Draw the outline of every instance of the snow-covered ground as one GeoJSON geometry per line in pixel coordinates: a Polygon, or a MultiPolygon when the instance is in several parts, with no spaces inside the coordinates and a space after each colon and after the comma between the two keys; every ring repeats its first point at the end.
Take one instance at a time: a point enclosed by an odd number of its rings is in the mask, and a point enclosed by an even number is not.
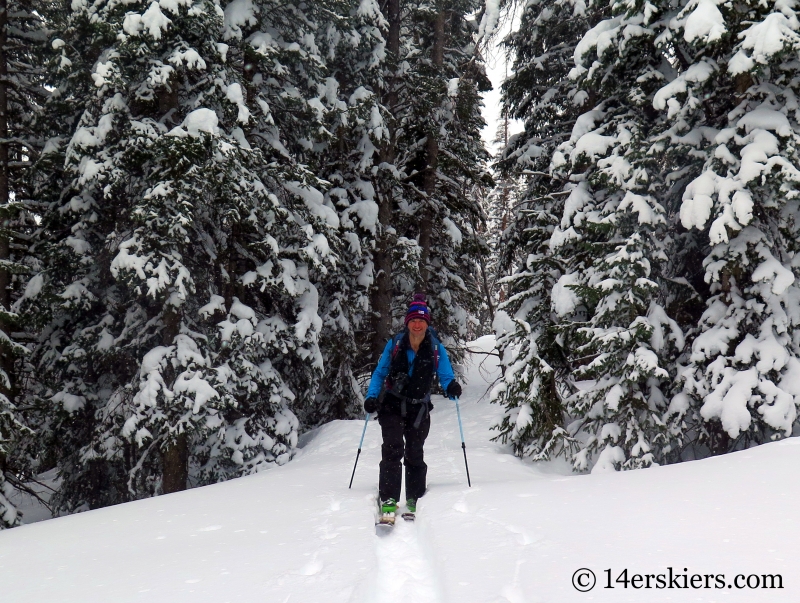
{"type": "MultiPolygon", "coordinates": [[[[380,446],[379,426],[370,423],[352,490],[347,487],[363,422],[330,423],[307,437],[298,457],[287,465],[253,476],[213,486],[0,531],[0,600],[4,603],[246,602],[273,603],[489,603],[667,601],[775,602],[800,600],[800,580],[795,572],[800,558],[800,530],[797,508],[800,491],[800,438],[717,458],[636,472],[576,476],[562,463],[535,466],[512,457],[487,431],[500,410],[482,398],[487,379],[473,363],[461,404],[473,486],[467,487],[453,402],[437,399],[426,449],[430,492],[420,501],[418,522],[399,525],[389,537],[377,538],[372,525],[380,446]],[[751,590],[726,587],[739,575],[782,574],[784,589],[751,590]],[[606,568],[614,579],[626,568],[629,578],[651,574],[650,589],[606,585],[606,568]],[[585,594],[572,587],[573,574],[582,567],[593,570],[599,583],[585,594]],[[669,582],[669,570],[689,576],[659,590],[659,573],[669,582]],[[694,582],[709,589],[675,588],[689,582],[693,573],[702,577],[694,582]]],[[[474,345],[489,350],[492,341],[485,337],[474,345]]]]}

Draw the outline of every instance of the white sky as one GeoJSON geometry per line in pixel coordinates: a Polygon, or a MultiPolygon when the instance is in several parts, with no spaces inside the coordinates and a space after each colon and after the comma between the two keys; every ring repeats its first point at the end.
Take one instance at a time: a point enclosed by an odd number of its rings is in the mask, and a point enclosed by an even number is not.
{"type": "MultiPolygon", "coordinates": [[[[505,9],[501,15],[498,30],[491,41],[490,48],[485,57],[487,70],[487,74],[493,85],[493,90],[483,95],[484,103],[483,114],[487,124],[482,133],[482,137],[491,154],[495,155],[501,145],[493,143],[501,116],[501,93],[500,88],[506,76],[506,71],[512,67],[508,64],[506,54],[500,43],[508,34],[513,26],[518,27],[520,10],[516,10],[510,17],[505,9]]],[[[510,134],[517,133],[523,129],[522,123],[514,120],[510,125],[510,134]]]]}

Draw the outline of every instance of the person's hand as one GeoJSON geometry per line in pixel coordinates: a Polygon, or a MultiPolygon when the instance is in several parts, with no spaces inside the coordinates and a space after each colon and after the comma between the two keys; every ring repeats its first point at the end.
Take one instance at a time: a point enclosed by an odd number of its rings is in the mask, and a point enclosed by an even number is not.
{"type": "Polygon", "coordinates": [[[456,381],[452,381],[448,386],[446,392],[448,397],[452,399],[460,397],[462,393],[462,389],[460,385],[456,381]]]}
{"type": "Polygon", "coordinates": [[[378,409],[378,399],[374,397],[370,397],[365,400],[364,405],[364,411],[370,414],[376,412],[378,409]]]}

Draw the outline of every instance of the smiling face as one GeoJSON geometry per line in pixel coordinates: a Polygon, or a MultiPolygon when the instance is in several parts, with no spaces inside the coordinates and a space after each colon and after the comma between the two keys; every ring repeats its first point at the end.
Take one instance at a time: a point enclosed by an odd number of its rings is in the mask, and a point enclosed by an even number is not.
{"type": "Polygon", "coordinates": [[[417,335],[423,334],[427,328],[428,324],[424,319],[415,318],[408,322],[408,327],[411,333],[417,335]]]}

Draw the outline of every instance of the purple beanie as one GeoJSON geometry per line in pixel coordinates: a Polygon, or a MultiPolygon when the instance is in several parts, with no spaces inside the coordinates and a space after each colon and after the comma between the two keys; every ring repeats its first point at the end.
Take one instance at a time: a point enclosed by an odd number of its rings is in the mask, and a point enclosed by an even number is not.
{"type": "Polygon", "coordinates": [[[426,302],[426,298],[424,294],[415,294],[405,317],[405,325],[408,325],[409,322],[414,319],[421,319],[426,321],[429,326],[431,321],[430,311],[426,302]]]}

